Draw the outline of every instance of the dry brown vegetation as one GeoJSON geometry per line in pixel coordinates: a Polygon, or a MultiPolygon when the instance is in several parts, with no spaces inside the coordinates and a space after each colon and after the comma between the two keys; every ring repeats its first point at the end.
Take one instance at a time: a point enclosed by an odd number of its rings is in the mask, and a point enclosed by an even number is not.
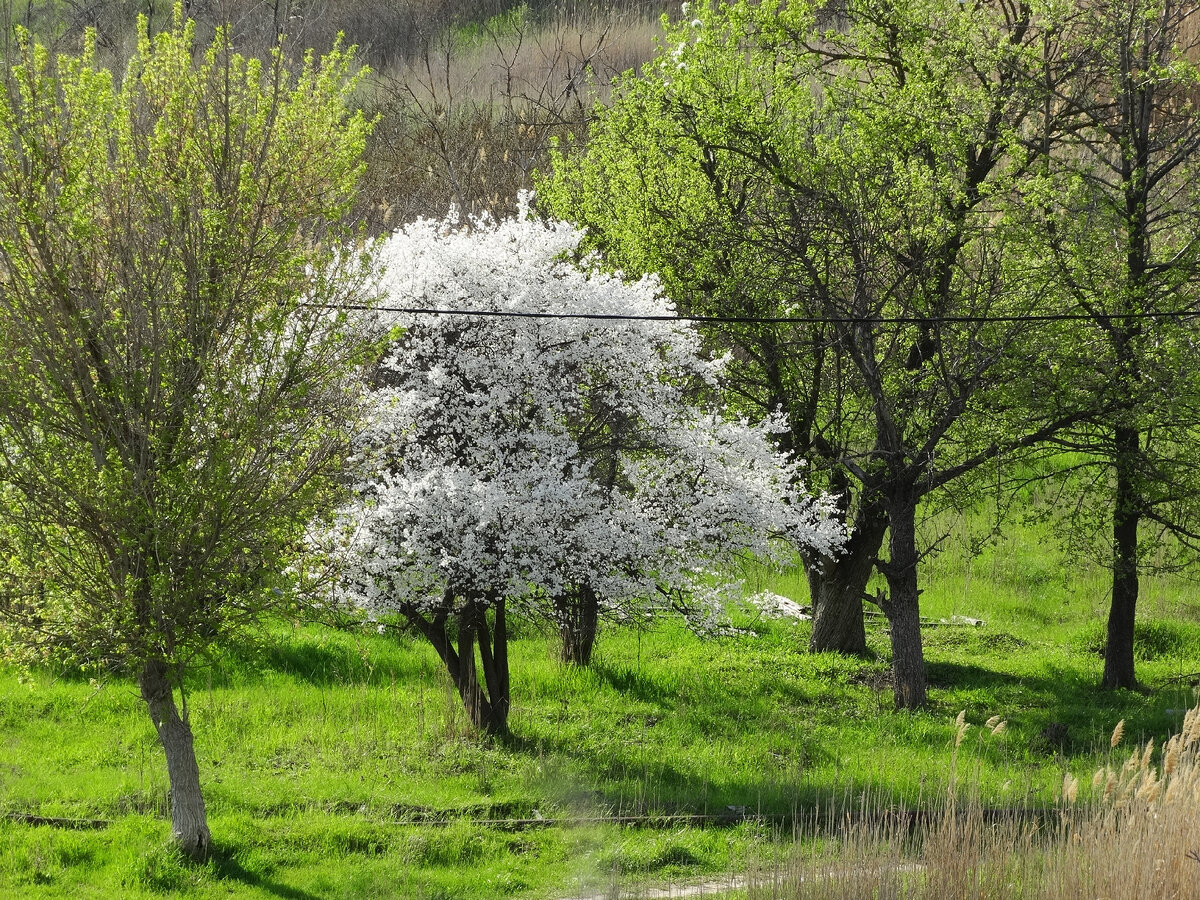
{"type": "MultiPolygon", "coordinates": [[[[926,822],[920,815],[899,812],[882,803],[866,803],[857,815],[810,819],[795,845],[804,849],[750,874],[749,898],[899,897],[947,900],[975,897],[1132,900],[1136,898],[1190,898],[1200,895],[1200,703],[1186,714],[1182,730],[1159,747],[1152,741],[1125,750],[1120,723],[1114,731],[1108,759],[1087,781],[1065,771],[1057,803],[1052,808],[986,809],[969,789],[965,795],[957,791],[952,774],[950,789],[940,810],[926,822]],[[831,841],[811,840],[811,829],[840,834],[831,841]]],[[[954,762],[967,727],[960,716],[954,762]]],[[[1004,723],[992,720],[992,730],[1004,723]]]]}
{"type": "Polygon", "coordinates": [[[520,10],[463,30],[449,30],[402,63],[372,75],[364,106],[379,118],[368,149],[368,172],[363,186],[361,214],[371,232],[383,231],[419,216],[443,216],[452,204],[467,213],[511,214],[519,190],[531,188],[531,174],[546,165],[552,139],[584,135],[595,104],[607,98],[614,77],[650,58],[659,27],[656,21],[635,10],[584,19],[552,18],[543,22],[520,10]]]}
{"type": "MultiPolygon", "coordinates": [[[[297,57],[308,47],[322,53],[340,39],[357,47],[356,58],[370,69],[359,102],[378,121],[366,152],[366,169],[355,215],[376,235],[421,216],[442,217],[453,204],[466,213],[511,213],[518,191],[531,187],[531,173],[545,167],[552,138],[584,135],[595,103],[607,98],[613,77],[650,59],[662,14],[678,14],[679,3],[668,0],[619,0],[616,4],[567,0],[209,0],[183,0],[186,13],[197,21],[198,42],[203,46],[217,27],[227,24],[240,52],[266,56],[282,34],[288,54],[297,57]]],[[[3,6],[4,33],[19,23],[55,49],[78,50],[85,30],[94,29],[103,62],[119,72],[136,45],[138,15],[148,16],[144,26],[154,34],[169,23],[174,0],[97,0],[83,5],[27,1],[3,6]]]]}

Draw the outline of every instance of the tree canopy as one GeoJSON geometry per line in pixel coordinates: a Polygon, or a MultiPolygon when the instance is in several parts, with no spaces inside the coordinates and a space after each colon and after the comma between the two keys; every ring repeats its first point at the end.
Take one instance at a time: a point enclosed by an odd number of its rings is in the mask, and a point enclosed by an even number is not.
{"type": "Polygon", "coordinates": [[[209,840],[186,706],[181,717],[172,697],[189,665],[291,601],[283,580],[312,512],[327,502],[355,411],[364,345],[328,305],[363,299],[367,260],[336,224],[349,206],[368,124],[348,111],[351,57],[339,48],[289,78],[279,53],[265,62],[235,54],[223,32],[205,52],[195,51],[192,25],[177,6],[173,28],[139,43],[122,82],[97,64],[91,40],[80,55],[56,57],[21,34],[0,95],[0,452],[0,523],[6,560],[0,610],[6,634],[35,656],[66,658],[135,676],[167,753],[175,836],[193,856],[205,853],[209,840]]]}
{"type": "Polygon", "coordinates": [[[1042,382],[1042,399],[1091,407],[1092,413],[1054,438],[1053,451],[1072,451],[1055,468],[1074,474],[1075,490],[1090,483],[1089,500],[1065,518],[1088,556],[1111,562],[1112,588],[1102,685],[1114,688],[1136,686],[1133,640],[1140,572],[1156,563],[1181,564],[1200,546],[1200,489],[1191,448],[1200,420],[1194,317],[1200,300],[1200,124],[1194,108],[1200,89],[1200,10],[1174,0],[1100,1],[1082,7],[1062,22],[1061,39],[1075,74],[1053,97],[1065,124],[1044,161],[1040,189],[1030,191],[1031,231],[1040,246],[1048,286],[1066,310],[1082,319],[1060,333],[1063,345],[1055,357],[1056,372],[1042,382]]]}
{"type": "Polygon", "coordinates": [[[1026,317],[1042,300],[1023,273],[1032,251],[1020,194],[1047,136],[1061,126],[1056,116],[1041,115],[1058,45],[1051,31],[1037,29],[1030,5],[914,1],[892,3],[699,4],[669,30],[658,57],[639,75],[627,75],[578,154],[562,153],[541,191],[547,210],[587,225],[590,246],[627,271],[658,271],[685,309],[731,319],[706,330],[711,346],[733,349],[732,386],[748,409],[783,408],[790,424],[782,445],[812,459],[842,501],[850,532],[844,556],[807,561],[816,614],[811,648],[863,652],[862,597],[876,565],[889,583],[878,599],[891,623],[898,704],[919,706],[926,698],[918,619],[916,514],[921,500],[1007,449],[1032,443],[1055,426],[1030,417],[1009,388],[1045,350],[1026,317]]]}
{"type": "Polygon", "coordinates": [[[384,247],[386,307],[443,310],[443,314],[393,314],[400,336],[384,361],[372,399],[373,421],[359,437],[354,498],[341,512],[333,535],[342,568],[337,594],[374,615],[399,613],[419,627],[437,647],[477,725],[503,731],[508,700],[504,643],[506,609],[515,605],[528,616],[565,623],[573,603],[592,604],[583,614],[637,615],[672,606],[704,623],[721,616],[720,599],[740,593],[740,585],[717,566],[752,555],[765,560],[797,549],[833,556],[842,536],[829,499],[805,494],[798,464],[777,453],[768,438],[778,421],[754,425],[725,416],[716,392],[726,359],[702,359],[698,336],[675,316],[653,277],[631,282],[566,262],[582,233],[562,223],[540,223],[523,214],[507,221],[419,222],[396,233],[384,247]],[[476,680],[474,640],[478,634],[484,680],[476,680]]]}

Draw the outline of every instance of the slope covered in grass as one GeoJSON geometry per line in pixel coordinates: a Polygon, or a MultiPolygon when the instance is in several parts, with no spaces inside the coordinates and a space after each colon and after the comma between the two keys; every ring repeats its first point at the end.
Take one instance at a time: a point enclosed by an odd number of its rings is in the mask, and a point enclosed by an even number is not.
{"type": "MultiPolygon", "coordinates": [[[[48,672],[0,674],[0,858],[0,893],[16,896],[271,896],[556,897],[624,882],[729,873],[778,851],[780,835],[807,832],[812,810],[854,807],[863,801],[906,808],[940,804],[949,779],[957,713],[976,725],[997,714],[1009,723],[998,736],[978,727],[967,734],[957,760],[958,776],[987,808],[1053,805],[1067,771],[1087,780],[1119,718],[1131,740],[1161,739],[1178,727],[1193,698],[1188,674],[1200,671],[1200,626],[1185,581],[1150,581],[1139,641],[1139,675],[1150,691],[1099,693],[1103,578],[1065,570],[1048,544],[1026,540],[1021,549],[1002,543],[975,557],[946,553],[930,573],[924,611],[933,620],[959,615],[985,620],[981,627],[931,625],[925,632],[933,701],[926,712],[894,713],[882,623],[869,627],[873,660],[806,654],[806,624],[743,620],[738,634],[702,640],[671,622],[643,632],[611,629],[604,633],[592,669],[562,667],[553,637],[523,625],[513,641],[512,739],[488,742],[469,733],[455,695],[430,647],[411,636],[276,625],[258,647],[233,648],[192,681],[188,698],[218,853],[202,868],[186,868],[167,845],[166,776],[155,734],[132,684],[48,672]],[[29,816],[106,820],[102,828],[74,830],[17,820],[29,816]],[[724,821],[667,817],[708,815],[724,821]]],[[[762,578],[762,585],[803,600],[801,577],[762,578]]]]}

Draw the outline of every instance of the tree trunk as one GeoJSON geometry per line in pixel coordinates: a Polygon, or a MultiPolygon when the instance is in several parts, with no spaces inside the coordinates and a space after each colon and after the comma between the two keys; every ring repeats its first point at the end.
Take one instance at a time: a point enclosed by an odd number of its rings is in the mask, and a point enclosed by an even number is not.
{"type": "Polygon", "coordinates": [[[864,565],[852,565],[850,560],[826,561],[824,567],[810,567],[807,572],[813,610],[813,626],[809,643],[809,652],[836,652],[849,655],[865,655],[867,651],[864,620],[863,594],[873,568],[873,561],[864,565]]]}
{"type": "Polygon", "coordinates": [[[863,597],[886,531],[886,519],[881,509],[871,506],[860,510],[841,556],[805,563],[813,607],[813,626],[809,646],[810,653],[830,651],[853,655],[865,655],[867,651],[863,610],[863,597]]]}
{"type": "Polygon", "coordinates": [[[485,609],[479,609],[478,634],[481,662],[487,693],[483,719],[477,724],[490,734],[507,734],[507,721],[510,705],[510,683],[507,650],[506,604],[502,598],[492,602],[494,612],[493,627],[489,633],[485,609]]]}
{"type": "Polygon", "coordinates": [[[915,525],[916,511],[915,501],[906,497],[901,502],[889,505],[889,542],[890,558],[887,563],[880,566],[888,582],[889,595],[883,606],[890,628],[890,636],[893,658],[894,698],[897,709],[917,709],[927,704],[927,685],[920,624],[915,525]]]}
{"type": "Polygon", "coordinates": [[[147,706],[165,753],[170,786],[173,838],[190,858],[199,862],[207,856],[211,842],[190,725],[187,718],[180,716],[173,697],[173,690],[166,663],[161,660],[151,660],[145,664],[139,678],[140,692],[147,706]]]}
{"type": "Polygon", "coordinates": [[[1115,468],[1116,482],[1113,515],[1113,567],[1112,596],[1107,628],[1104,668],[1101,683],[1102,688],[1136,688],[1134,653],[1135,614],[1139,591],[1138,531],[1140,520],[1140,501],[1136,481],[1137,458],[1140,447],[1140,433],[1135,429],[1117,427],[1115,431],[1115,468]]]}
{"type": "Polygon", "coordinates": [[[486,729],[490,716],[487,700],[478,679],[475,655],[477,620],[476,613],[473,607],[469,605],[459,611],[457,626],[458,635],[457,668],[451,674],[472,725],[478,729],[486,729]]]}
{"type": "Polygon", "coordinates": [[[406,612],[410,622],[422,632],[435,648],[459,694],[473,727],[493,735],[506,735],[511,693],[507,641],[506,605],[503,599],[479,599],[463,604],[455,614],[458,636],[457,650],[450,639],[446,626],[455,595],[448,591],[443,609],[430,618],[414,610],[406,612]],[[489,607],[493,610],[493,626],[489,628],[487,614],[489,607]],[[478,644],[480,665],[476,666],[476,648],[478,644]]]}
{"type": "Polygon", "coordinates": [[[578,584],[567,590],[554,604],[560,628],[561,646],[561,658],[564,663],[585,666],[590,664],[598,626],[598,599],[589,584],[578,584]]]}

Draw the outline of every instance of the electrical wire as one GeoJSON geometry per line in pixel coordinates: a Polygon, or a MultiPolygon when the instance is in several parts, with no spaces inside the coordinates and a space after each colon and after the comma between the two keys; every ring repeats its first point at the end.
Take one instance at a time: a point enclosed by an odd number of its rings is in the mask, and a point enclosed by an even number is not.
{"type": "Polygon", "coordinates": [[[1066,313],[993,316],[906,316],[884,317],[790,316],[771,317],[688,315],[648,315],[596,313],[564,313],[505,310],[453,309],[388,306],[373,306],[365,304],[326,304],[304,303],[306,307],[348,311],[385,312],[412,315],[421,315],[563,320],[684,322],[706,324],[912,324],[921,325],[944,324],[976,324],[1108,320],[1186,319],[1200,316],[1200,309],[1108,314],[1066,313]]]}

